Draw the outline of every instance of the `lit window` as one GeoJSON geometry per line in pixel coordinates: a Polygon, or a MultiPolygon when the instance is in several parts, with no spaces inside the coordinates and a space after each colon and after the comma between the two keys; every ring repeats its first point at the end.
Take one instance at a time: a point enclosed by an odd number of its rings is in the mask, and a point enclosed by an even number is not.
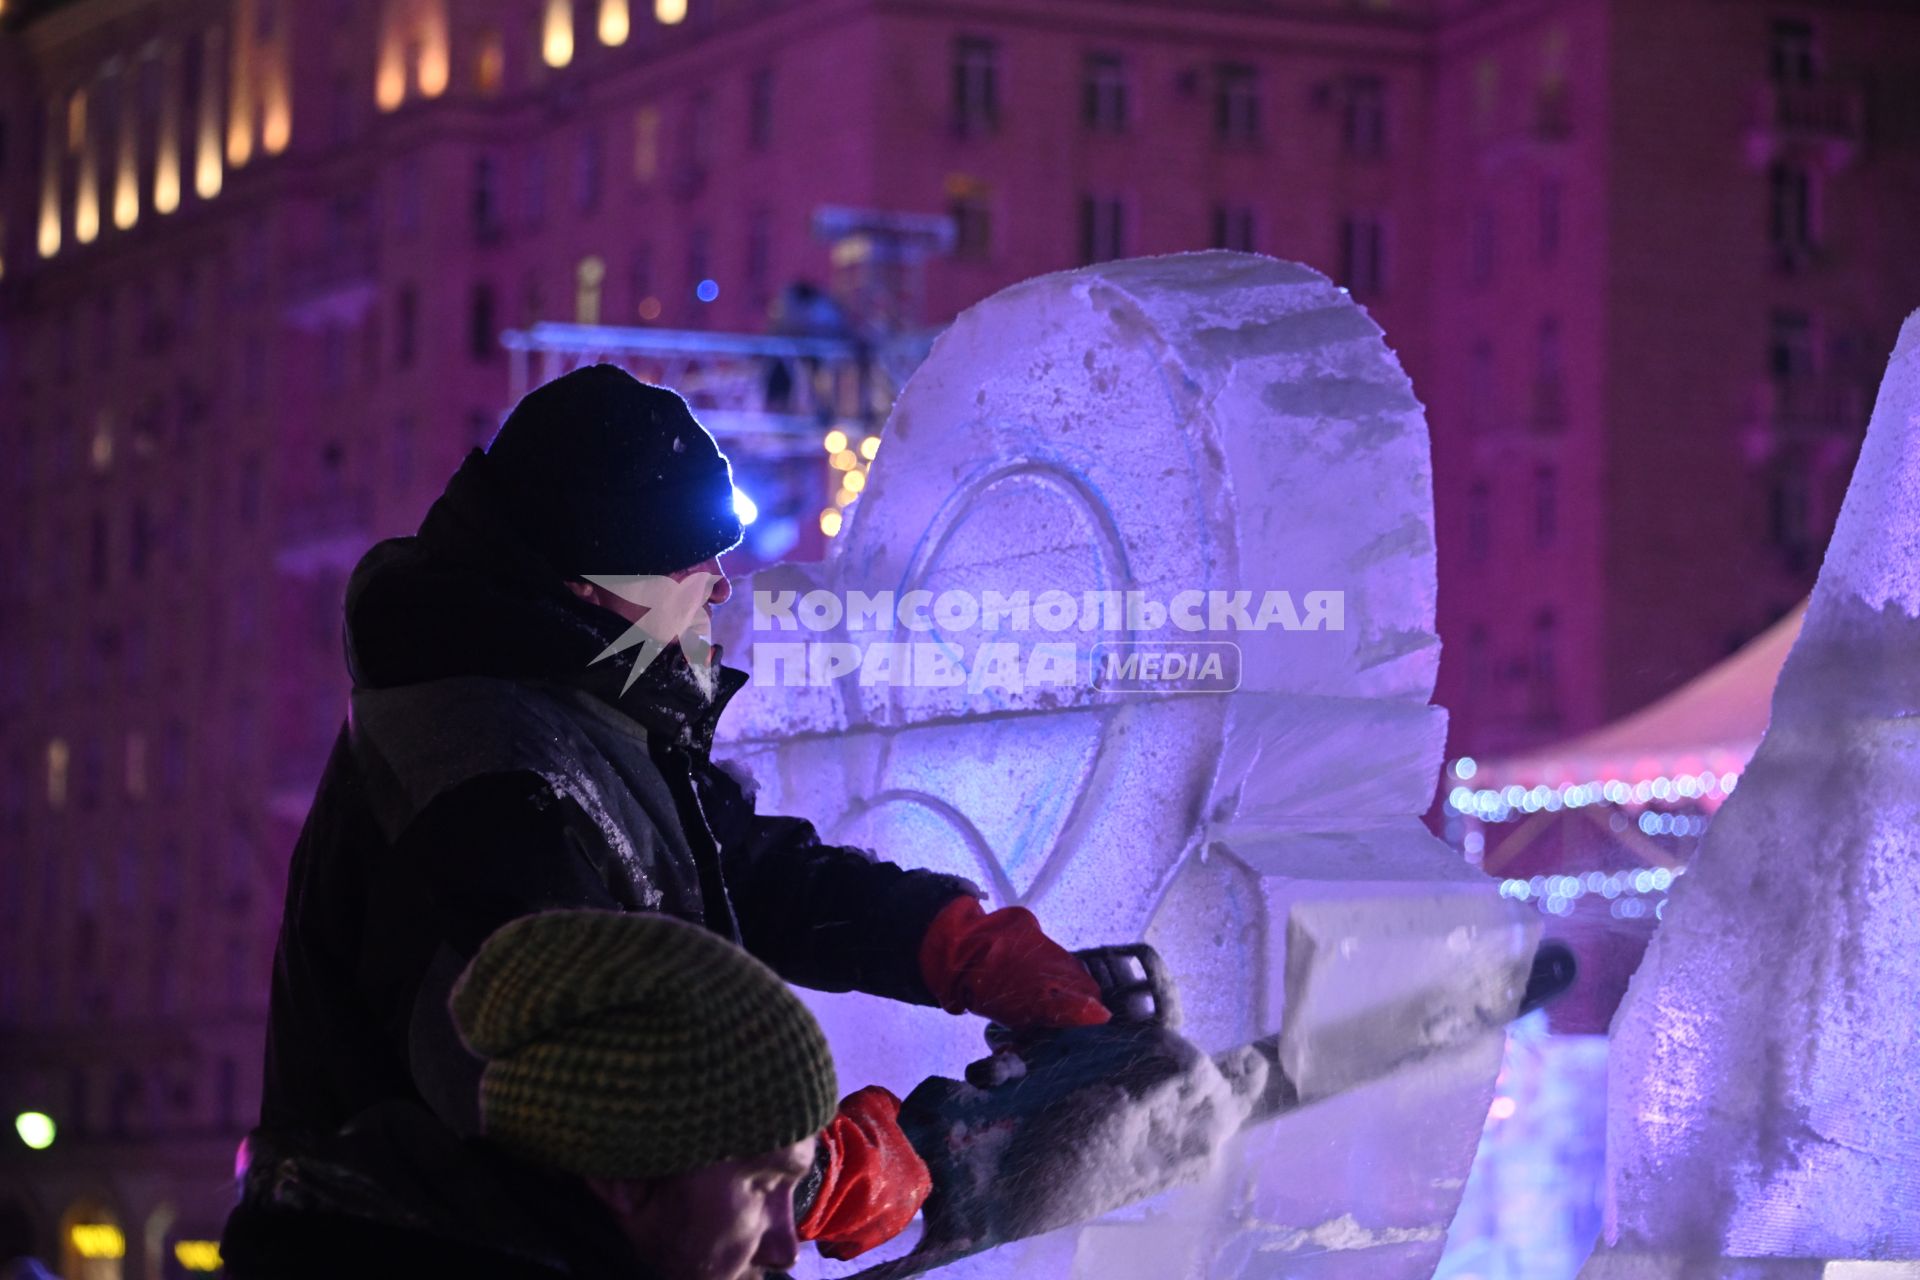
{"type": "Polygon", "coordinates": [[[653,182],[658,172],[659,157],[660,111],[656,106],[641,106],[635,116],[635,136],[634,171],[636,180],[644,184],[653,182]]]}
{"type": "Polygon", "coordinates": [[[63,738],[55,738],[49,742],[46,752],[47,780],[47,796],[50,807],[57,810],[66,807],[69,789],[71,755],[70,748],[63,738]]]}
{"type": "Polygon", "coordinates": [[[196,129],[195,191],[203,199],[213,199],[219,195],[223,184],[222,156],[220,143],[219,96],[223,43],[218,28],[205,32],[198,48],[201,83],[198,90],[199,112],[196,129]]]}
{"type": "Polygon", "coordinates": [[[954,227],[953,255],[958,259],[981,260],[991,256],[993,235],[991,206],[987,192],[978,184],[970,184],[967,188],[956,192],[949,201],[948,212],[954,227]]]}
{"type": "Polygon", "coordinates": [[[624,44],[629,37],[631,28],[628,0],[601,0],[599,9],[598,34],[602,45],[617,46],[624,44]]]}
{"type": "Polygon", "coordinates": [[[579,262],[576,274],[576,323],[594,325],[600,324],[603,289],[606,272],[604,260],[597,256],[589,256],[579,262]]]}
{"type": "Polygon", "coordinates": [[[663,25],[676,25],[684,21],[688,13],[688,0],[655,0],[654,11],[656,21],[663,25]]]}
{"type": "Polygon", "coordinates": [[[474,63],[473,81],[475,89],[483,96],[495,96],[503,89],[505,65],[504,41],[501,33],[495,30],[488,30],[480,36],[474,63]]]}
{"type": "Polygon", "coordinates": [[[571,0],[548,0],[543,27],[542,58],[549,67],[558,68],[568,65],[573,58],[574,46],[571,0]]]}

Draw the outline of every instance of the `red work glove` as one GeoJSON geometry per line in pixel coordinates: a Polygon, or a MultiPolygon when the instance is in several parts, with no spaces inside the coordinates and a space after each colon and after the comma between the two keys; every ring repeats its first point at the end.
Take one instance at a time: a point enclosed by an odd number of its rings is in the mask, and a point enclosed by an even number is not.
{"type": "Polygon", "coordinates": [[[820,1253],[831,1259],[848,1260],[892,1238],[905,1229],[931,1191],[931,1177],[927,1167],[896,1123],[901,1101],[884,1088],[869,1085],[841,1101],[837,1113],[817,1140],[829,1152],[824,1177],[810,1210],[797,1228],[800,1239],[816,1241],[820,1253]]]}
{"type": "Polygon", "coordinates": [[[974,897],[960,896],[943,908],[929,927],[918,954],[923,978],[938,1002],[950,1013],[975,1012],[1014,1029],[1095,1025],[1107,1022],[1111,1015],[1100,999],[1099,987],[1080,960],[1044,934],[1031,911],[1014,906],[986,913],[974,897]]]}

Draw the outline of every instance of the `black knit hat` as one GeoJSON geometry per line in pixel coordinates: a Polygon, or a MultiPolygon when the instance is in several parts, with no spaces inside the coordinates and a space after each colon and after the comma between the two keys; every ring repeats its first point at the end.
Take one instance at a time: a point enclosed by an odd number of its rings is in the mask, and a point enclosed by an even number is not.
{"type": "Polygon", "coordinates": [[[744,531],[736,513],[729,462],[681,396],[668,389],[645,384],[615,366],[602,364],[574,370],[529,392],[513,410],[487,450],[490,468],[518,532],[565,576],[667,574],[696,565],[741,543],[744,531]]]}

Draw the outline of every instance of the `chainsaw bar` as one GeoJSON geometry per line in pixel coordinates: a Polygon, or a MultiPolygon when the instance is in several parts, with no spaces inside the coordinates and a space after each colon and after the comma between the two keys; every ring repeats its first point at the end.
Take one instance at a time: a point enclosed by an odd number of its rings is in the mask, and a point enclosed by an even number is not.
{"type": "MultiPolygon", "coordinates": [[[[967,1068],[968,1083],[933,1077],[910,1093],[901,1113],[902,1127],[936,1173],[935,1196],[925,1208],[923,1237],[909,1254],[856,1272],[846,1280],[905,1280],[1014,1240],[1073,1224],[1067,1220],[1022,1221],[1031,1198],[989,1176],[999,1170],[969,1162],[969,1142],[1006,1140],[1022,1125],[1044,1125],[1059,1104],[1070,1106],[1088,1092],[1133,1094],[1165,1080],[1182,1053],[1196,1057],[1199,1052],[1175,1034],[1179,1015],[1172,985],[1158,954],[1146,943],[1080,951],[1114,1019],[1103,1027],[1073,1028],[1022,1037],[995,1023],[987,1029],[992,1056],[967,1068]]],[[[1266,1062],[1266,1082],[1239,1128],[1264,1123],[1308,1104],[1281,1065],[1281,1037],[1274,1034],[1213,1058],[1225,1075],[1241,1070],[1250,1053],[1266,1062]]],[[[1570,949],[1555,940],[1538,946],[1514,1018],[1524,1016],[1568,990],[1578,969],[1570,949]]],[[[1451,1045],[1420,1048],[1345,1086],[1340,1092],[1382,1079],[1451,1045]]],[[[1479,1028],[1483,1033],[1501,1029],[1503,1021],[1488,1021],[1479,1028]]]]}

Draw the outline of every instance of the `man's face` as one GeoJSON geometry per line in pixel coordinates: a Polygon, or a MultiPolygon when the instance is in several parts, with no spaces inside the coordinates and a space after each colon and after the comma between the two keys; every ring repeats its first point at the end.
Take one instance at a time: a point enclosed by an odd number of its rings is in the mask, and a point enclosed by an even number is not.
{"type": "MultiPolygon", "coordinates": [[[[636,623],[649,612],[648,607],[603,586],[583,581],[574,581],[567,584],[576,595],[615,613],[630,623],[636,623]]],[[[666,575],[676,582],[683,582],[697,573],[709,575],[715,580],[710,585],[704,607],[710,618],[715,605],[723,604],[731,596],[731,586],[717,555],[706,561],[666,575]]]]}
{"type": "Polygon", "coordinates": [[[813,1163],[816,1142],[811,1138],[755,1159],[724,1161],[677,1177],[625,1183],[594,1183],[596,1192],[612,1208],[643,1261],[655,1268],[662,1280],[759,1280],[769,1272],[792,1268],[798,1257],[799,1244],[793,1209],[794,1191],[813,1163]]]}

